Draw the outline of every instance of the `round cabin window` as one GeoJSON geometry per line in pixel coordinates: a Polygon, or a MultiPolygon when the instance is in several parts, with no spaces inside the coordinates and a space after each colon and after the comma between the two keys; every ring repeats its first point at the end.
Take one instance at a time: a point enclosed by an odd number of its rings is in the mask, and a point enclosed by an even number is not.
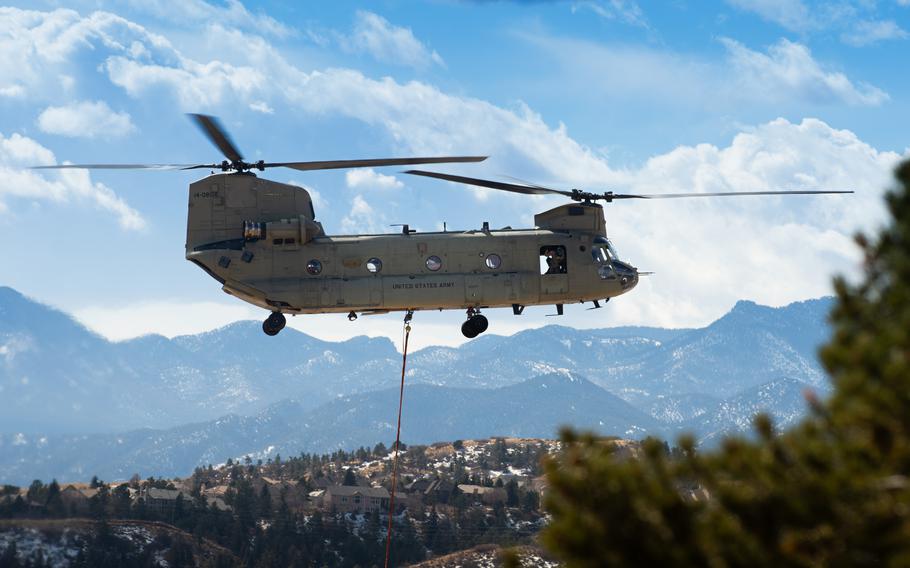
{"type": "Polygon", "coordinates": [[[373,273],[377,273],[381,271],[382,267],[382,261],[378,258],[374,257],[369,259],[366,263],[366,267],[369,272],[373,273]]]}
{"type": "Polygon", "coordinates": [[[485,260],[485,264],[488,268],[493,269],[498,269],[501,265],[501,257],[496,254],[489,254],[485,260]]]}
{"type": "Polygon", "coordinates": [[[317,275],[321,273],[322,269],[322,265],[319,260],[313,259],[308,262],[306,268],[307,272],[312,275],[317,275]]]}
{"type": "Polygon", "coordinates": [[[442,260],[437,256],[434,255],[427,258],[426,263],[426,267],[431,271],[437,271],[441,268],[442,264],[442,260]]]}

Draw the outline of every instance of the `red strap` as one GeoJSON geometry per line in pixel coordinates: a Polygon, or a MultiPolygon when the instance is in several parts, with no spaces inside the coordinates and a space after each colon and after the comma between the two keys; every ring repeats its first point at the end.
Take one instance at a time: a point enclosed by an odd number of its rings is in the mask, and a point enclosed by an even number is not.
{"type": "Polygon", "coordinates": [[[395,446],[394,444],[395,454],[393,460],[393,479],[392,490],[390,494],[390,501],[387,534],[385,557],[385,568],[389,566],[392,526],[392,518],[394,510],[394,501],[397,482],[398,459],[400,448],[400,440],[401,418],[403,403],[403,394],[407,354],[408,348],[408,341],[411,328],[406,318],[401,377],[397,428],[395,446]]]}

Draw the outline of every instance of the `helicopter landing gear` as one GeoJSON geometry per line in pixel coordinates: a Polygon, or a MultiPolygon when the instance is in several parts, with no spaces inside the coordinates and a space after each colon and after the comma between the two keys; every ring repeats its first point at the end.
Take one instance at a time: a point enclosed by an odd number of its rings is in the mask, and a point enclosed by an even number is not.
{"type": "Polygon", "coordinates": [[[467,310],[467,315],[468,319],[462,324],[461,331],[465,337],[471,339],[486,331],[488,327],[488,321],[486,317],[482,315],[472,307],[467,310]]]}
{"type": "Polygon", "coordinates": [[[286,326],[286,317],[280,312],[274,312],[263,322],[262,326],[264,333],[269,336],[275,336],[286,326]]]}
{"type": "Polygon", "coordinates": [[[347,316],[348,320],[353,322],[354,320],[355,322],[358,318],[358,316],[355,311],[351,311],[347,316]]]}

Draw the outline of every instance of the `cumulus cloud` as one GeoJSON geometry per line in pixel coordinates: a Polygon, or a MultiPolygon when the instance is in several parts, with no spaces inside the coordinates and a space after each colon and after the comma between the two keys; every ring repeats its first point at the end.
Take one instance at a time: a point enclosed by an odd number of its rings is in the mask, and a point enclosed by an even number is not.
{"type": "Polygon", "coordinates": [[[347,215],[342,220],[342,228],[345,233],[379,233],[384,232],[384,226],[388,224],[384,222],[384,216],[376,211],[366,200],[363,196],[358,194],[353,198],[351,209],[347,215]]]}
{"type": "Polygon", "coordinates": [[[843,33],[841,37],[844,42],[857,47],[873,44],[882,41],[898,39],[907,39],[908,33],[893,21],[889,20],[881,21],[861,21],[852,26],[850,30],[843,33]]]}
{"type": "Polygon", "coordinates": [[[366,188],[389,189],[396,189],[401,188],[405,185],[393,176],[379,173],[370,168],[360,168],[347,171],[345,177],[348,188],[366,188]]]}
{"type": "Polygon", "coordinates": [[[65,76],[72,71],[70,66],[74,53],[95,47],[106,53],[125,53],[135,57],[137,42],[149,49],[166,48],[170,44],[160,36],[150,33],[141,26],[112,13],[96,12],[84,17],[72,10],[60,9],[49,12],[42,12],[5,7],[0,9],[0,51],[5,55],[0,62],[0,88],[3,92],[45,100],[56,95],[65,76]]]}
{"type": "Polygon", "coordinates": [[[96,138],[121,138],[136,130],[128,113],[124,112],[115,112],[103,101],[81,101],[62,106],[49,106],[38,116],[38,125],[41,130],[47,133],[71,137],[96,138]]]}
{"type": "Polygon", "coordinates": [[[242,27],[252,26],[257,32],[274,37],[283,38],[293,35],[295,31],[266,14],[261,13],[253,14],[238,0],[228,0],[221,6],[200,0],[182,0],[177,10],[172,2],[164,0],[128,0],[130,5],[135,9],[163,20],[180,25],[195,24],[209,22],[223,22],[242,27]]]}
{"type": "Polygon", "coordinates": [[[0,133],[0,212],[7,208],[4,202],[9,199],[20,199],[61,203],[80,201],[92,203],[97,207],[115,215],[121,227],[127,230],[141,230],[147,225],[142,216],[103,184],[92,181],[88,172],[80,170],[63,170],[53,173],[41,174],[27,168],[38,165],[52,165],[57,163],[52,152],[30,138],[15,133],[8,137],[0,133]]]}
{"type": "Polygon", "coordinates": [[[413,32],[408,28],[393,25],[389,21],[375,13],[360,10],[356,13],[354,28],[351,34],[341,38],[341,46],[350,52],[366,53],[379,61],[418,68],[426,68],[433,64],[444,65],[442,58],[437,52],[428,48],[414,36],[413,32]]]}
{"type": "MultiPolygon", "coordinates": [[[[743,10],[753,12],[765,20],[779,25],[787,30],[803,33],[821,33],[831,31],[841,31],[840,38],[846,44],[859,47],[886,40],[905,39],[908,34],[893,21],[877,19],[879,8],[876,2],[843,2],[821,3],[810,10],[801,0],[727,0],[728,3],[743,10]]],[[[897,0],[899,5],[907,5],[907,0],[897,0]]]]}
{"type": "Polygon", "coordinates": [[[841,72],[826,70],[814,59],[806,46],[783,39],[769,47],[767,54],[754,51],[729,38],[721,38],[722,42],[728,50],[731,64],[736,73],[736,79],[740,87],[749,91],[767,93],[774,97],[782,98],[795,94],[803,99],[821,102],[843,102],[853,105],[879,105],[888,100],[888,95],[880,89],[866,84],[854,84],[841,72]]]}
{"type": "Polygon", "coordinates": [[[902,156],[873,148],[850,131],[834,129],[818,119],[807,119],[795,124],[780,118],[736,135],[726,148],[707,144],[683,146],[649,160],[640,168],[627,171],[627,187],[641,193],[812,189],[852,189],[858,193],[850,196],[698,199],[613,205],[608,212],[608,224],[618,245],[639,266],[657,271],[656,275],[645,283],[639,295],[615,304],[618,318],[630,322],[643,315],[668,325],[679,325],[686,311],[690,311],[689,322],[708,323],[708,314],[718,315],[738,298],[751,298],[773,306],[830,293],[831,273],[853,273],[860,259],[851,237],[856,229],[874,227],[884,219],[881,191],[890,184],[891,171],[902,156]],[[669,306],[680,304],[679,314],[656,310],[651,306],[669,306]],[[682,274],[685,282],[673,281],[682,274]]]}
{"type": "Polygon", "coordinates": [[[726,0],[732,5],[738,8],[756,13],[762,18],[792,31],[802,31],[812,26],[812,21],[809,10],[801,0],[726,0]]]}

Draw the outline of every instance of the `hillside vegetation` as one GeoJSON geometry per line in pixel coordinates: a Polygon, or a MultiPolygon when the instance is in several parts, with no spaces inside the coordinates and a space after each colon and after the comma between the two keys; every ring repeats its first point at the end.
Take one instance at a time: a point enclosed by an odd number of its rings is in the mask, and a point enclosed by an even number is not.
{"type": "Polygon", "coordinates": [[[831,314],[834,336],[821,352],[821,359],[833,383],[834,393],[825,401],[810,395],[811,415],[787,432],[776,436],[771,420],[765,415],[754,421],[759,439],[727,438],[716,452],[695,453],[692,437],[681,438],[682,457],[670,460],[660,443],[647,442],[640,460],[618,460],[611,447],[603,445],[594,436],[565,432],[566,452],[548,465],[547,476],[551,486],[546,505],[554,518],[542,537],[547,546],[569,566],[641,565],[672,566],[907,566],[910,562],[910,228],[910,165],[909,161],[897,169],[898,186],[886,196],[892,222],[874,238],[856,237],[864,255],[864,278],[855,285],[840,277],[834,282],[838,300],[831,314]],[[704,497],[696,498],[680,488],[698,487],[704,497]]]}

